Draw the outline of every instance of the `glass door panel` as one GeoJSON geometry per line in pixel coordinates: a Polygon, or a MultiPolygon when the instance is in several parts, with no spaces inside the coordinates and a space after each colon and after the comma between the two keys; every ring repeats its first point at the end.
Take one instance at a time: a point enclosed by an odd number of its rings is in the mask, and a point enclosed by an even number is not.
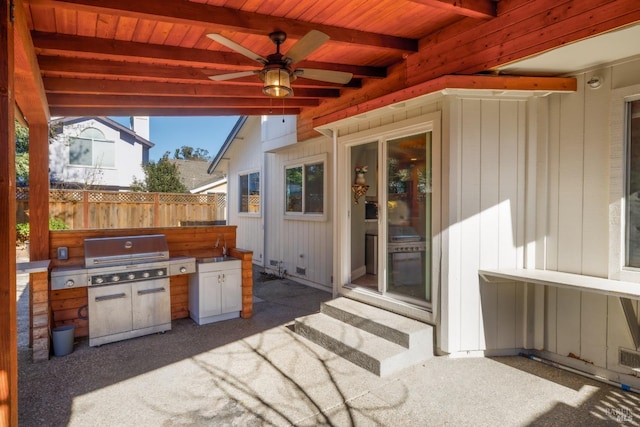
{"type": "Polygon", "coordinates": [[[386,184],[386,237],[387,272],[385,284],[385,293],[396,295],[404,299],[419,300],[423,302],[431,302],[432,196],[431,181],[432,167],[431,132],[419,134],[387,141],[386,148],[387,165],[386,184]]]}
{"type": "Polygon", "coordinates": [[[379,145],[378,140],[350,147],[351,192],[350,205],[351,214],[350,218],[351,244],[351,284],[355,286],[376,292],[380,292],[379,281],[379,272],[383,271],[384,266],[379,263],[378,254],[378,184],[379,174],[378,161],[379,145]]]}

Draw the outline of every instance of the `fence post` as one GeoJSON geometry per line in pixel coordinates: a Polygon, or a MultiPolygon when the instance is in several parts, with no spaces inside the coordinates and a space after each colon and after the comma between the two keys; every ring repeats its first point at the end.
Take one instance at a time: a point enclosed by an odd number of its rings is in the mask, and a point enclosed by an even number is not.
{"type": "Polygon", "coordinates": [[[153,208],[154,213],[154,217],[153,221],[154,227],[158,227],[160,223],[159,212],[160,212],[159,203],[159,193],[154,194],[154,210],[153,208]]]}
{"type": "Polygon", "coordinates": [[[84,229],[88,229],[89,227],[89,199],[88,190],[84,190],[83,193],[83,225],[84,229]]]}

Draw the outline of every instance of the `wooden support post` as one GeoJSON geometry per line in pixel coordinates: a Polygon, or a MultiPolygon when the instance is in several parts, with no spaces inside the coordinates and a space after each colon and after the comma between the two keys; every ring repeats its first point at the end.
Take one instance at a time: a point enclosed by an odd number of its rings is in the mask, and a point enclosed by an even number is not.
{"type": "Polygon", "coordinates": [[[35,191],[30,191],[29,202],[30,244],[30,261],[37,261],[49,259],[49,224],[48,220],[49,214],[49,158],[48,123],[35,123],[29,122],[29,177],[30,187],[35,191]]]}
{"type": "MultiPolygon", "coordinates": [[[[49,202],[48,145],[48,124],[29,122],[29,152],[30,188],[37,189],[42,189],[42,191],[30,191],[30,213],[29,217],[30,229],[30,261],[37,261],[49,259],[49,202]]],[[[34,361],[48,360],[50,344],[49,335],[49,305],[47,273],[42,273],[30,274],[30,342],[33,350],[32,357],[34,361]]]]}
{"type": "Polygon", "coordinates": [[[0,154],[0,215],[0,270],[2,274],[0,281],[0,426],[13,426],[18,424],[17,395],[17,321],[16,284],[16,230],[15,139],[14,111],[15,113],[14,92],[14,28],[12,20],[12,2],[7,0],[2,2],[0,9],[0,154]]]}
{"type": "Polygon", "coordinates": [[[251,251],[235,248],[230,248],[230,255],[235,258],[241,259],[242,263],[242,301],[241,318],[247,319],[252,317],[253,313],[253,275],[252,258],[253,252],[251,251]]]}

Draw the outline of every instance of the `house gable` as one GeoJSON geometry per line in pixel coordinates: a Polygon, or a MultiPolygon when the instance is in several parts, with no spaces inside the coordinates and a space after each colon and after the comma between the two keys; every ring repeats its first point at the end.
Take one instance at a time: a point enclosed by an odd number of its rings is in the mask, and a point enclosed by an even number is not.
{"type": "Polygon", "coordinates": [[[144,173],[142,167],[148,160],[149,150],[154,144],[122,125],[106,117],[71,117],[52,120],[52,128],[54,135],[49,146],[49,158],[50,180],[52,187],[95,188],[118,190],[127,190],[135,179],[144,180],[144,173]],[[76,150],[80,150],[79,146],[74,147],[74,143],[82,144],[83,158],[73,160],[71,154],[76,150]]]}

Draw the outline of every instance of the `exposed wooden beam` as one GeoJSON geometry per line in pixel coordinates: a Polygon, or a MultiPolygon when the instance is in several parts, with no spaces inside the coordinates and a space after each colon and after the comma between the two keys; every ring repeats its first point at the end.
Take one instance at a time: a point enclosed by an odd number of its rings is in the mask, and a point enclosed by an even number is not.
{"type": "MultiPolygon", "coordinates": [[[[396,102],[393,95],[399,92],[412,89],[444,75],[455,74],[475,74],[502,64],[524,58],[539,51],[540,45],[549,50],[580,39],[639,21],[640,13],[636,0],[611,0],[605,3],[593,0],[581,2],[569,0],[537,0],[533,2],[522,1],[494,19],[472,26],[468,25],[468,20],[455,24],[440,34],[433,34],[421,41],[420,52],[409,56],[404,63],[390,68],[388,77],[382,81],[368,80],[360,90],[349,91],[336,100],[328,100],[315,108],[305,109],[298,121],[299,129],[313,129],[316,117],[339,117],[344,110],[352,111],[366,99],[383,99],[390,103],[396,102]],[[510,56],[504,44],[513,44],[510,49],[519,53],[510,56]]],[[[306,137],[312,137],[313,133],[305,132],[306,137]]]]}
{"type": "Polygon", "coordinates": [[[277,100],[264,96],[260,98],[243,98],[239,97],[231,98],[198,97],[154,96],[128,95],[91,95],[52,94],[48,96],[50,108],[57,107],[119,107],[160,108],[249,108],[280,108],[284,106],[285,108],[317,106],[320,102],[315,99],[305,99],[294,97],[277,100]]]}
{"type": "Polygon", "coordinates": [[[408,52],[418,51],[418,45],[416,40],[325,25],[266,15],[182,0],[165,1],[145,0],[29,0],[29,4],[45,5],[76,10],[117,15],[121,17],[140,19],[147,19],[176,24],[194,25],[206,28],[208,31],[215,32],[225,29],[245,33],[267,35],[277,29],[285,30],[291,38],[300,38],[313,29],[324,32],[334,41],[398,50],[408,52]]]}
{"type": "MultiPolygon", "coordinates": [[[[188,83],[148,82],[138,82],[117,80],[61,78],[45,77],[43,80],[47,93],[111,94],[130,95],[150,95],[204,97],[217,97],[221,98],[236,97],[246,97],[265,98],[260,86],[249,86],[232,84],[188,83]]],[[[295,98],[337,98],[341,92],[337,89],[327,89],[296,87],[294,87],[295,98]]]]}
{"type": "Polygon", "coordinates": [[[208,109],[202,108],[161,108],[115,107],[111,108],[69,107],[52,107],[51,110],[53,116],[127,116],[131,115],[148,116],[162,116],[166,117],[177,116],[229,116],[252,115],[260,116],[263,115],[299,115],[301,111],[299,108],[283,108],[274,104],[273,108],[258,108],[254,109],[242,108],[212,108],[208,109]]]}
{"type": "Polygon", "coordinates": [[[577,83],[575,78],[554,77],[528,77],[500,76],[448,75],[410,87],[349,107],[345,109],[318,117],[313,120],[313,127],[317,127],[400,102],[406,101],[416,97],[450,89],[486,90],[505,91],[513,90],[518,91],[561,92],[573,92],[577,90],[577,83]]]}
{"type": "Polygon", "coordinates": [[[629,24],[640,20],[640,9],[636,0],[615,0],[606,2],[592,1],[577,2],[566,0],[538,0],[534,2],[525,2],[520,6],[492,20],[469,28],[457,33],[455,25],[445,31],[451,37],[438,37],[433,35],[421,43],[420,52],[407,58],[407,84],[411,85],[451,73],[471,74],[485,71],[506,63],[521,59],[542,51],[548,50],[629,24]]]}
{"type": "Polygon", "coordinates": [[[488,19],[496,16],[496,2],[492,0],[410,0],[416,3],[451,11],[464,16],[475,18],[488,19]]]}
{"type": "MultiPolygon", "coordinates": [[[[76,76],[96,78],[106,78],[117,76],[161,81],[188,82],[196,81],[207,82],[214,85],[219,82],[212,82],[207,76],[226,73],[228,70],[220,70],[204,69],[166,65],[160,67],[154,64],[134,63],[106,60],[93,60],[81,58],[65,58],[54,56],[39,56],[38,60],[42,71],[47,75],[51,73],[64,76],[76,76]]],[[[358,79],[352,79],[347,85],[341,85],[325,82],[316,81],[302,78],[298,78],[293,85],[297,86],[337,88],[338,87],[359,87],[362,82],[358,79]]],[[[231,83],[236,84],[263,85],[257,76],[251,76],[246,78],[234,79],[231,83]]]]}
{"type": "Polygon", "coordinates": [[[29,29],[23,5],[21,0],[17,0],[13,9],[14,11],[15,22],[14,26],[15,30],[14,44],[15,54],[15,100],[18,105],[23,116],[27,122],[32,124],[41,123],[48,123],[49,113],[44,88],[29,29]]]}
{"type": "MultiPolygon", "coordinates": [[[[195,67],[210,68],[214,66],[218,69],[233,70],[246,70],[259,69],[261,65],[241,54],[201,49],[189,49],[178,47],[136,42],[48,33],[33,32],[32,37],[37,54],[67,56],[95,59],[118,60],[125,58],[138,62],[145,61],[152,63],[157,63],[195,67]]],[[[381,67],[372,67],[308,61],[302,61],[296,64],[296,68],[307,68],[324,69],[351,73],[357,77],[380,78],[386,77],[386,69],[381,67]]]]}

